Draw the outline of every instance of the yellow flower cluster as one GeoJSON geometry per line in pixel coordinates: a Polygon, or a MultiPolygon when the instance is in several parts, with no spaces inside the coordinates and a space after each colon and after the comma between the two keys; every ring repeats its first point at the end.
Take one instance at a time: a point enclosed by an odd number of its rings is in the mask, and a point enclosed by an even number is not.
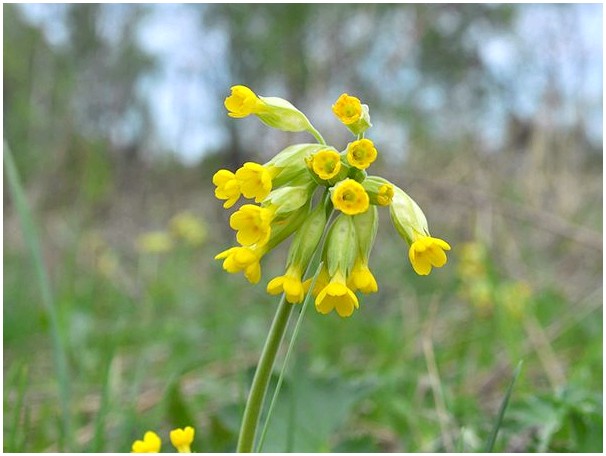
{"type": "Polygon", "coordinates": [[[303,114],[287,101],[277,97],[261,97],[245,86],[234,86],[224,103],[230,117],[241,118],[253,115],[269,126],[285,131],[305,131],[316,137],[317,143],[294,144],[281,151],[265,164],[248,162],[234,172],[224,169],[217,171],[213,177],[216,198],[225,201],[223,206],[227,209],[235,205],[241,197],[255,201],[240,206],[231,216],[229,221],[239,244],[216,255],[215,259],[223,260],[223,268],[230,273],[242,272],[252,284],[261,280],[261,261],[264,255],[292,235],[285,274],[271,279],[267,286],[267,293],[274,295],[284,293],[287,301],[294,304],[302,302],[312,280],[304,280],[304,274],[314,254],[323,242],[322,253],[323,267],[312,291],[318,312],[325,314],[335,311],[342,317],[350,316],[360,306],[356,292],[371,293],[378,291],[378,285],[369,267],[369,257],[375,240],[378,223],[378,207],[389,207],[391,218],[397,231],[409,245],[409,258],[414,270],[420,275],[428,275],[433,267],[442,267],[447,261],[445,252],[451,248],[445,241],[430,236],[424,214],[415,202],[402,190],[384,178],[367,174],[367,169],[376,161],[378,153],[374,143],[363,135],[371,125],[368,106],[352,95],[342,94],[332,107],[334,114],[356,137],[342,152],[326,144],[322,137],[303,114]]]}
{"type": "MultiPolygon", "coordinates": [[[[191,445],[193,441],[195,433],[194,428],[188,426],[182,429],[180,428],[175,429],[170,432],[170,436],[171,444],[176,448],[179,453],[191,453],[191,445]]],[[[161,439],[154,431],[149,431],[144,434],[143,440],[136,440],[132,445],[131,452],[136,453],[159,453],[161,448],[161,439]]]]}
{"type": "Polygon", "coordinates": [[[206,241],[207,235],[207,229],[205,223],[190,212],[186,211],[174,216],[169,222],[167,230],[147,232],[139,235],[135,242],[135,246],[138,251],[142,253],[159,254],[171,251],[175,246],[175,242],[181,242],[191,247],[199,247],[206,241]]]}

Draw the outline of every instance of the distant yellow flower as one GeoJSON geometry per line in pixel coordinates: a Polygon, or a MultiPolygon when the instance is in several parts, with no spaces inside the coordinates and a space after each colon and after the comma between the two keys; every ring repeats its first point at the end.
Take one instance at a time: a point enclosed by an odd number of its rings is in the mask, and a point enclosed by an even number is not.
{"type": "Polygon", "coordinates": [[[344,125],[351,125],[358,121],[362,115],[362,105],[359,99],[353,96],[349,96],[347,93],[343,93],[337,100],[332,107],[333,112],[344,125]]]}
{"type": "Polygon", "coordinates": [[[230,217],[230,224],[231,228],[237,231],[236,237],[239,243],[244,246],[249,246],[255,244],[262,245],[266,244],[270,237],[271,231],[271,223],[273,216],[273,212],[269,209],[250,204],[244,205],[230,217]]]}
{"type": "Polygon", "coordinates": [[[357,298],[353,291],[348,288],[345,278],[341,271],[337,271],[328,284],[320,292],[316,298],[315,303],[316,309],[324,315],[336,310],[340,317],[348,317],[352,315],[354,310],[360,306],[357,298]]]}
{"type": "Polygon", "coordinates": [[[311,159],[311,168],[317,176],[324,180],[328,180],[336,176],[341,169],[341,162],[339,153],[334,150],[326,149],[327,150],[322,150],[314,154],[311,159]]]}
{"type": "Polygon", "coordinates": [[[233,206],[241,196],[240,184],[236,177],[236,175],[230,171],[223,169],[221,169],[214,174],[213,179],[213,184],[217,186],[215,190],[215,195],[218,199],[227,200],[224,204],[223,207],[227,209],[233,206]]]}
{"type": "Polygon", "coordinates": [[[348,145],[347,152],[347,159],[350,164],[356,168],[363,170],[369,167],[377,158],[377,151],[372,141],[366,139],[362,139],[353,142],[348,145]]]}
{"type": "Polygon", "coordinates": [[[153,431],[149,431],[145,433],[143,440],[139,440],[135,441],[132,445],[132,453],[159,453],[161,446],[161,440],[157,434],[153,431]]]}
{"type": "Polygon", "coordinates": [[[301,280],[301,272],[296,266],[291,266],[286,271],[285,275],[276,277],[269,282],[267,286],[267,292],[272,295],[277,295],[285,292],[287,301],[293,304],[302,302],[305,296],[304,287],[301,280]]]}
{"type": "Polygon", "coordinates": [[[252,90],[245,86],[239,85],[231,87],[231,96],[227,97],[224,102],[224,105],[229,112],[228,115],[234,118],[241,118],[246,117],[252,114],[256,114],[262,111],[265,105],[252,90]]]}
{"type": "Polygon", "coordinates": [[[348,215],[353,215],[362,213],[368,210],[369,204],[369,197],[361,184],[352,179],[348,178],[336,184],[331,190],[331,199],[335,208],[348,215]]]}
{"type": "Polygon", "coordinates": [[[358,259],[348,278],[347,283],[348,287],[353,291],[359,290],[364,293],[376,293],[378,290],[378,286],[375,278],[367,265],[362,260],[358,259]]]}
{"type": "Polygon", "coordinates": [[[257,203],[262,202],[272,189],[272,178],[279,171],[272,166],[266,167],[258,163],[250,162],[246,162],[241,168],[236,171],[235,176],[239,184],[242,194],[247,198],[254,198],[257,203]]]}
{"type": "Polygon", "coordinates": [[[199,246],[206,240],[207,232],[205,224],[191,213],[189,212],[182,212],[173,217],[169,223],[171,233],[176,237],[182,239],[189,244],[193,246],[199,246]]]}
{"type": "Polygon", "coordinates": [[[230,273],[237,273],[243,271],[245,276],[250,283],[257,283],[261,277],[261,271],[260,260],[265,252],[263,248],[241,247],[233,247],[216,255],[214,258],[218,260],[223,259],[223,269],[230,273]]]}
{"type": "Polygon", "coordinates": [[[442,267],[447,261],[447,257],[444,251],[452,249],[448,243],[441,239],[423,235],[417,235],[409,250],[409,258],[416,273],[420,275],[428,275],[431,271],[433,267],[442,267]]]}
{"type": "Polygon", "coordinates": [[[136,246],[137,250],[143,253],[164,253],[170,251],[173,246],[173,241],[168,233],[161,231],[156,231],[143,234],[138,237],[136,241],[136,246]]]}
{"type": "Polygon", "coordinates": [[[179,453],[191,453],[191,449],[190,447],[194,439],[195,431],[191,426],[188,426],[183,429],[180,428],[172,430],[170,433],[170,439],[173,446],[177,449],[179,453]]]}

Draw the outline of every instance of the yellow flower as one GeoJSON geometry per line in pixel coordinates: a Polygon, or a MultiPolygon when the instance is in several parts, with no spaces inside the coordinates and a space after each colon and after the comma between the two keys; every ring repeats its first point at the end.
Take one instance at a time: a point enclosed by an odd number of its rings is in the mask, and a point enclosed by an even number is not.
{"type": "Polygon", "coordinates": [[[172,249],[173,245],[172,239],[168,233],[161,231],[156,231],[143,234],[138,237],[136,241],[136,247],[138,251],[145,253],[164,253],[169,251],[172,249]]]}
{"type": "Polygon", "coordinates": [[[409,250],[409,258],[416,273],[420,275],[428,275],[431,271],[433,267],[442,267],[447,261],[447,257],[444,251],[452,249],[448,243],[441,239],[423,235],[417,235],[409,250]]]}
{"type": "Polygon", "coordinates": [[[176,237],[184,240],[189,244],[193,246],[200,246],[205,240],[207,235],[207,231],[204,223],[189,212],[183,212],[173,217],[169,223],[169,225],[171,232],[176,237]]]}
{"type": "Polygon", "coordinates": [[[369,167],[377,158],[377,151],[372,141],[366,139],[362,139],[353,142],[348,145],[347,152],[347,159],[350,164],[356,168],[363,170],[369,167]]]}
{"type": "Polygon", "coordinates": [[[285,292],[287,301],[293,304],[302,302],[305,296],[304,287],[301,281],[301,271],[295,266],[291,266],[286,271],[285,275],[276,277],[269,282],[267,286],[267,292],[272,295],[277,295],[285,292]]]}
{"type": "Polygon", "coordinates": [[[359,307],[358,299],[352,290],[347,287],[345,278],[341,271],[337,271],[328,284],[319,293],[315,301],[316,310],[324,315],[336,310],[340,317],[348,317],[352,315],[354,310],[359,307]]]}
{"type": "Polygon", "coordinates": [[[270,237],[271,231],[271,222],[273,218],[273,212],[269,209],[250,204],[244,205],[230,217],[230,224],[231,228],[237,231],[236,237],[239,243],[244,246],[249,246],[255,244],[262,245],[266,244],[270,237]]]}
{"type": "Polygon", "coordinates": [[[237,201],[241,195],[240,184],[236,178],[235,174],[230,171],[223,169],[221,169],[214,174],[213,179],[213,184],[217,186],[215,190],[215,195],[218,199],[227,200],[224,204],[223,207],[227,209],[233,206],[237,201]]]}
{"type": "Polygon", "coordinates": [[[257,283],[261,277],[261,270],[260,261],[265,252],[264,248],[248,247],[233,247],[216,255],[215,259],[219,260],[224,258],[223,269],[230,273],[237,273],[243,271],[245,276],[250,283],[257,283]]]}
{"type": "Polygon", "coordinates": [[[378,290],[378,286],[375,278],[366,263],[360,259],[358,259],[355,264],[353,269],[350,274],[347,281],[347,286],[353,291],[359,290],[364,293],[376,293],[378,290]]]}
{"type": "Polygon", "coordinates": [[[242,118],[252,114],[256,114],[262,111],[265,105],[252,90],[245,86],[239,85],[231,87],[231,96],[227,97],[224,102],[224,105],[229,112],[228,115],[234,118],[242,118]]]}
{"type": "Polygon", "coordinates": [[[383,185],[379,188],[379,192],[377,196],[377,201],[379,205],[383,206],[387,206],[391,204],[394,194],[394,187],[388,183],[383,185]]]}
{"type": "Polygon", "coordinates": [[[177,449],[179,453],[191,453],[191,449],[190,447],[192,443],[194,438],[195,430],[190,426],[188,426],[183,429],[179,428],[175,429],[170,432],[170,439],[173,446],[177,449]]]}
{"type": "Polygon", "coordinates": [[[153,431],[149,431],[145,433],[143,440],[139,440],[135,441],[132,445],[132,453],[159,453],[161,446],[161,440],[157,434],[153,431]]]}
{"type": "Polygon", "coordinates": [[[333,112],[344,125],[351,125],[358,121],[362,115],[362,105],[359,99],[353,96],[349,96],[347,93],[343,93],[337,100],[332,107],[333,112]]]}
{"type": "Polygon", "coordinates": [[[361,184],[352,179],[348,178],[338,183],[333,187],[331,189],[331,199],[335,208],[348,215],[352,215],[364,213],[369,208],[369,197],[361,184]]]}
{"type": "Polygon", "coordinates": [[[324,180],[328,180],[336,176],[341,169],[341,162],[339,153],[333,150],[328,149],[322,150],[313,155],[312,155],[310,163],[312,169],[317,176],[324,180]]]}
{"type": "Polygon", "coordinates": [[[270,192],[272,188],[272,178],[277,171],[273,166],[266,167],[257,163],[251,162],[246,162],[241,168],[236,171],[235,176],[239,184],[241,191],[245,198],[254,198],[257,203],[261,202],[270,192]]]}

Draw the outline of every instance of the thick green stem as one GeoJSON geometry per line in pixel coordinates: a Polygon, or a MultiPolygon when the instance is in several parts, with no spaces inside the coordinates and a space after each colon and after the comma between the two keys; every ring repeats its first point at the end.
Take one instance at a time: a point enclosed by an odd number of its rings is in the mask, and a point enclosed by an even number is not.
{"type": "Polygon", "coordinates": [[[294,306],[286,301],[285,295],[283,295],[275,315],[254,376],[244,413],[237,448],[237,452],[252,452],[261,410],[268,387],[272,370],[276,357],[277,352],[287,328],[288,321],[294,306]]]}

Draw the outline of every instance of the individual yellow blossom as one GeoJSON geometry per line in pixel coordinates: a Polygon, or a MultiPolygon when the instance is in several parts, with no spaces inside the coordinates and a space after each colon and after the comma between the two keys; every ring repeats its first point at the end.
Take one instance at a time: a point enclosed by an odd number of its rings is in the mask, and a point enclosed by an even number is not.
{"type": "Polygon", "coordinates": [[[177,449],[179,453],[191,453],[191,445],[194,439],[195,431],[191,426],[188,426],[183,429],[179,428],[175,429],[170,432],[170,439],[173,446],[177,449]]]}
{"type": "Polygon", "coordinates": [[[327,314],[335,310],[342,317],[348,317],[352,315],[354,310],[360,306],[357,298],[353,291],[346,285],[345,277],[341,271],[337,271],[337,273],[331,278],[329,283],[322,289],[316,298],[315,303],[316,309],[323,314],[327,314]]]}
{"type": "Polygon", "coordinates": [[[311,156],[310,164],[313,171],[320,179],[328,180],[336,176],[341,169],[341,161],[339,153],[334,150],[328,149],[324,149],[311,156]]]}
{"type": "Polygon", "coordinates": [[[223,269],[230,273],[237,273],[243,271],[245,276],[250,283],[257,283],[261,277],[261,270],[260,261],[265,252],[264,247],[258,248],[254,247],[232,247],[216,255],[215,259],[219,260],[223,259],[223,269]]]}
{"type": "Polygon", "coordinates": [[[383,206],[387,206],[391,204],[394,194],[394,189],[392,184],[386,183],[381,186],[378,193],[377,197],[377,201],[379,205],[383,206]]]}
{"type": "Polygon", "coordinates": [[[392,203],[394,195],[394,186],[390,182],[383,178],[378,176],[367,176],[361,183],[363,187],[369,196],[370,200],[370,204],[382,206],[388,206],[392,203]]]}
{"type": "Polygon", "coordinates": [[[345,125],[351,125],[358,121],[362,115],[362,105],[359,99],[344,92],[337,100],[332,107],[333,112],[338,119],[345,125]]]}
{"type": "Polygon", "coordinates": [[[226,200],[223,207],[227,209],[233,206],[237,202],[241,195],[240,183],[236,178],[235,174],[230,171],[222,169],[215,173],[212,180],[214,185],[218,188],[215,189],[215,196],[219,199],[226,200]]]}
{"type": "Polygon", "coordinates": [[[349,144],[347,148],[347,161],[354,167],[361,170],[367,169],[377,158],[377,151],[372,141],[368,139],[360,139],[349,144]]]}
{"type": "Polygon", "coordinates": [[[450,245],[442,239],[432,237],[424,235],[417,235],[409,250],[409,258],[415,272],[420,275],[428,275],[431,271],[433,267],[442,267],[447,261],[447,257],[444,251],[447,251],[451,249],[450,245]]]}
{"type": "Polygon", "coordinates": [[[161,446],[161,440],[157,434],[153,431],[149,431],[145,433],[143,440],[138,440],[133,443],[131,451],[134,453],[159,453],[161,446]]]}
{"type": "Polygon", "coordinates": [[[257,163],[251,162],[246,162],[241,168],[236,171],[235,176],[239,184],[241,191],[245,198],[254,198],[257,204],[265,199],[272,189],[272,179],[278,170],[271,166],[267,167],[257,163]]]}
{"type": "Polygon", "coordinates": [[[204,242],[207,236],[207,230],[203,222],[189,212],[183,212],[173,217],[169,223],[169,227],[172,234],[176,237],[182,239],[189,244],[193,246],[199,246],[204,242]]]}
{"type": "Polygon", "coordinates": [[[360,259],[358,259],[355,264],[353,269],[350,274],[347,281],[347,286],[354,292],[358,290],[364,293],[376,293],[378,290],[378,286],[375,278],[369,268],[367,264],[360,259]]]}
{"type": "Polygon", "coordinates": [[[333,187],[331,189],[331,199],[335,208],[348,215],[353,215],[362,213],[368,210],[369,204],[369,197],[361,184],[354,180],[348,178],[338,183],[333,187]]]}
{"type": "Polygon", "coordinates": [[[173,241],[168,233],[161,231],[156,231],[143,234],[138,237],[136,241],[136,246],[137,250],[143,253],[164,253],[170,251],[173,247],[173,241]]]}
{"type": "Polygon", "coordinates": [[[237,231],[236,237],[239,243],[244,246],[249,246],[255,244],[262,245],[266,244],[270,237],[271,231],[271,222],[273,218],[273,211],[269,209],[250,204],[245,204],[239,210],[232,214],[230,218],[230,224],[231,228],[237,231]]]}
{"type": "Polygon", "coordinates": [[[301,279],[301,271],[296,266],[291,265],[286,271],[285,275],[276,277],[269,282],[267,286],[267,292],[272,295],[277,295],[285,292],[287,301],[293,304],[300,303],[303,301],[305,295],[304,288],[301,279]]]}
{"type": "Polygon", "coordinates": [[[239,85],[231,87],[231,95],[225,99],[224,104],[226,108],[229,111],[228,116],[235,118],[241,118],[246,117],[252,114],[256,114],[263,111],[265,105],[252,90],[245,86],[239,85]]]}

